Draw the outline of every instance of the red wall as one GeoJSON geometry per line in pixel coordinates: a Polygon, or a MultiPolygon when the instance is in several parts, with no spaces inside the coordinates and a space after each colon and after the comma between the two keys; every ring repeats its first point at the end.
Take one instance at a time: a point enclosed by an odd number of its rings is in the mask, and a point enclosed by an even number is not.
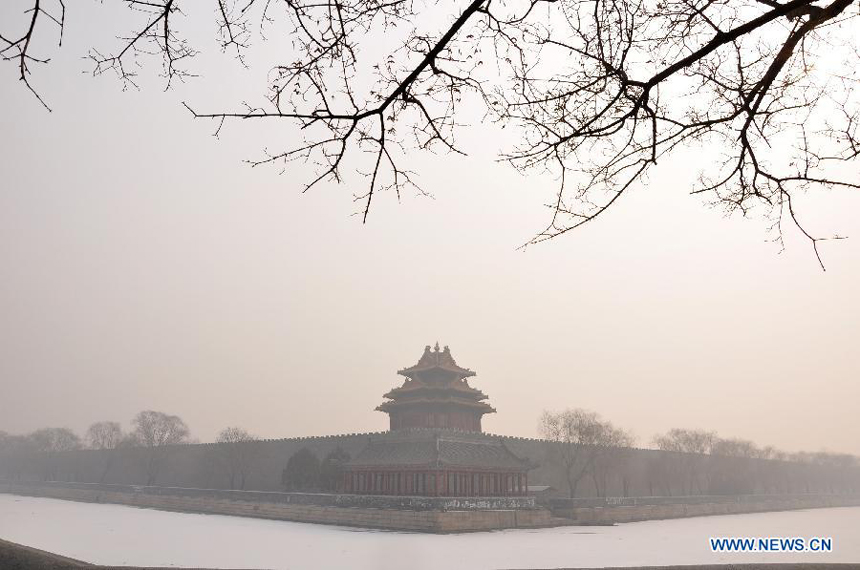
{"type": "Polygon", "coordinates": [[[394,430],[402,428],[424,428],[443,427],[478,432],[482,431],[481,424],[481,414],[467,411],[427,411],[409,410],[411,411],[394,412],[390,414],[390,429],[394,430]]]}

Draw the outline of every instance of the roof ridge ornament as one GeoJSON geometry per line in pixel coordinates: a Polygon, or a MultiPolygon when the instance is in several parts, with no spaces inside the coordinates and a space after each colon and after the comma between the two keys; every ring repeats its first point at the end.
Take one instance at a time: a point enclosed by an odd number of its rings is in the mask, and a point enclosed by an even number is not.
{"type": "Polygon", "coordinates": [[[415,374],[420,374],[435,369],[441,370],[448,374],[460,375],[459,380],[468,377],[475,376],[475,372],[467,368],[463,368],[457,364],[448,345],[441,349],[438,340],[433,348],[431,345],[426,345],[423,354],[416,364],[398,371],[399,374],[415,379],[415,374]]]}
{"type": "Polygon", "coordinates": [[[384,394],[385,401],[375,409],[390,415],[391,429],[401,429],[410,427],[455,428],[471,432],[481,432],[481,416],[497,411],[486,402],[488,396],[464,380],[477,374],[472,370],[459,366],[454,359],[447,344],[443,350],[437,340],[434,346],[426,345],[424,352],[416,364],[397,371],[406,381],[384,394]]]}

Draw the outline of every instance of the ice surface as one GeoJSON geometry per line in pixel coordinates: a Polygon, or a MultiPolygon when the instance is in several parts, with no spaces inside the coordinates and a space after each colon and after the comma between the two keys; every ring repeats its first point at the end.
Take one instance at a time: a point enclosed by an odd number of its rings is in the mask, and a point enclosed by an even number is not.
{"type": "Polygon", "coordinates": [[[317,569],[402,569],[463,570],[617,566],[749,562],[860,562],[860,507],[720,516],[630,523],[612,527],[568,527],[533,530],[522,529],[454,535],[433,535],[369,530],[215,515],[186,514],[114,505],[94,504],[0,494],[0,538],[94,563],[114,565],[190,566],[218,568],[317,569]],[[833,553],[714,554],[707,543],[710,536],[833,536],[833,553]]]}

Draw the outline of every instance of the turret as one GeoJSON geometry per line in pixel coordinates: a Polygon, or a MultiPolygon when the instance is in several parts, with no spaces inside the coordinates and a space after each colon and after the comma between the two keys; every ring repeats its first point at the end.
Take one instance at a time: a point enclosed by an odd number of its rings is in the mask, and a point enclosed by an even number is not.
{"type": "Polygon", "coordinates": [[[469,385],[468,378],[476,375],[472,370],[458,366],[447,346],[441,351],[437,342],[433,349],[428,345],[417,364],[397,372],[406,378],[403,384],[383,395],[388,400],[375,409],[389,414],[391,431],[408,428],[448,428],[480,432],[482,416],[487,413],[494,413],[495,409],[485,402],[487,395],[469,385]]]}

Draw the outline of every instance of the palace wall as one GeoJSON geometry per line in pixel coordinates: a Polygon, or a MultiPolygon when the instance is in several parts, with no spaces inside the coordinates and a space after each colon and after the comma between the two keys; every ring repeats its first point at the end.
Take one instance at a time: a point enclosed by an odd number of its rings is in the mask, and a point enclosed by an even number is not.
{"type": "MultiPolygon", "coordinates": [[[[767,460],[697,456],[652,450],[624,449],[602,457],[591,472],[579,481],[576,491],[578,497],[665,496],[719,494],[779,493],[833,493],[860,492],[860,469],[767,460]]],[[[0,481],[60,481],[143,485],[147,483],[148,453],[140,447],[111,451],[84,450],[46,454],[0,454],[0,481]]],[[[282,491],[281,476],[288,459],[301,448],[307,447],[321,459],[339,447],[354,458],[372,437],[386,432],[371,433],[265,440],[249,443],[252,450],[246,469],[246,490],[282,491]]],[[[230,488],[230,472],[222,444],[185,444],[165,448],[153,484],[161,486],[215,489],[230,488]]],[[[562,496],[568,493],[567,477],[559,459],[559,445],[538,439],[502,437],[512,452],[531,461],[535,467],[529,472],[529,485],[550,485],[562,496]]]]}

